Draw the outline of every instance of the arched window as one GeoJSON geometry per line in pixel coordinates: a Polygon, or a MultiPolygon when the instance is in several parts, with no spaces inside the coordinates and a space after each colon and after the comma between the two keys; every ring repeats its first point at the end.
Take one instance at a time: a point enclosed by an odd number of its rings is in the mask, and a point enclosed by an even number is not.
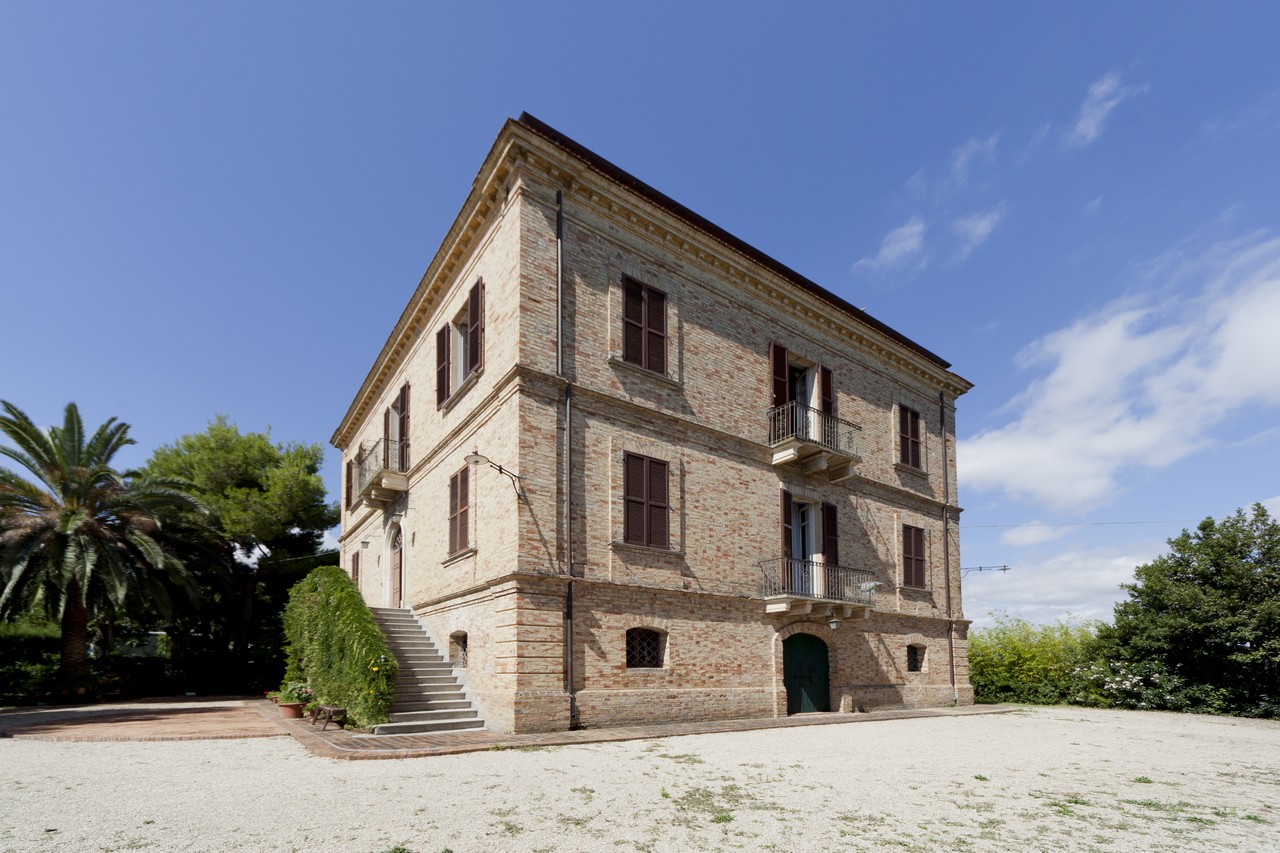
{"type": "Polygon", "coordinates": [[[662,668],[664,655],[665,639],[663,633],[656,630],[645,628],[631,628],[626,633],[626,668],[662,668]]]}

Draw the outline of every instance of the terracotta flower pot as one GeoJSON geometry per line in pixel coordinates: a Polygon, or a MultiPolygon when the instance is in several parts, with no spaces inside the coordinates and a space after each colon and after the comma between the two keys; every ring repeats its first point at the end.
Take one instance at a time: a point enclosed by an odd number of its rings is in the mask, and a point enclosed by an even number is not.
{"type": "Polygon", "coordinates": [[[302,711],[304,703],[298,702],[294,703],[286,702],[279,702],[278,704],[283,718],[301,719],[303,715],[302,711]]]}

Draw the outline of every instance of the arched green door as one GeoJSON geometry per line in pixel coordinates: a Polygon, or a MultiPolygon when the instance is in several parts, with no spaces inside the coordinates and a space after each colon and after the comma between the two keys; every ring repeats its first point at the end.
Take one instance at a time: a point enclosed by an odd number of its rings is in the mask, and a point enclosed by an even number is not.
{"type": "Polygon", "coordinates": [[[787,714],[830,710],[829,693],[829,659],[827,644],[817,637],[809,634],[797,633],[783,640],[784,686],[787,692],[787,714]]]}

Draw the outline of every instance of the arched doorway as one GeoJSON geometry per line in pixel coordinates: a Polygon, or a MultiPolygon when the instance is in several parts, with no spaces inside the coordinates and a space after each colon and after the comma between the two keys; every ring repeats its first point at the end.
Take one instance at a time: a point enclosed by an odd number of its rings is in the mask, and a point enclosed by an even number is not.
{"type": "Polygon", "coordinates": [[[403,577],[403,543],[401,530],[397,528],[393,537],[391,545],[391,584],[390,607],[401,608],[403,577]]]}
{"type": "Polygon", "coordinates": [[[829,657],[827,643],[812,634],[797,633],[783,640],[783,680],[787,695],[787,714],[830,710],[829,670],[829,657]]]}

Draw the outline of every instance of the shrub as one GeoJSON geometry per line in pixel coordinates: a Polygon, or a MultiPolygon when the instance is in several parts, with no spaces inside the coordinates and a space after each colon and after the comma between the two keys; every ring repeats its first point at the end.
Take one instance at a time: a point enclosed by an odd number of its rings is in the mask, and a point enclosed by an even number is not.
{"type": "Polygon", "coordinates": [[[341,705],[355,724],[366,727],[385,722],[393,701],[398,664],[358,590],[344,571],[334,565],[315,569],[291,589],[284,615],[287,661],[284,683],[304,682],[309,684],[318,703],[341,705]]]}
{"type": "Polygon", "coordinates": [[[1085,671],[1095,660],[1097,624],[1059,622],[1053,625],[1034,625],[1024,620],[998,615],[994,626],[971,631],[969,638],[970,679],[975,691],[975,701],[982,703],[1003,703],[1056,704],[1069,702],[1089,705],[1102,703],[1097,696],[1096,682],[1085,676],[1085,671]]]}

